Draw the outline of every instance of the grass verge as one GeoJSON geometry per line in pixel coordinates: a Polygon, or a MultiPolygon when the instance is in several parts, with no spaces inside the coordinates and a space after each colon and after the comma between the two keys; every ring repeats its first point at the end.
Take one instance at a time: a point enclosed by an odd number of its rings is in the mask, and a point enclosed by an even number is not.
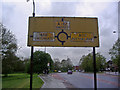
{"type": "MultiPolygon", "coordinates": [[[[30,75],[26,73],[16,73],[14,74],[8,74],[8,77],[6,77],[2,76],[2,88],[30,88],[30,75]]],[[[41,88],[41,86],[42,86],[44,82],[39,78],[37,74],[34,74],[33,77],[33,88],[41,88]]]]}

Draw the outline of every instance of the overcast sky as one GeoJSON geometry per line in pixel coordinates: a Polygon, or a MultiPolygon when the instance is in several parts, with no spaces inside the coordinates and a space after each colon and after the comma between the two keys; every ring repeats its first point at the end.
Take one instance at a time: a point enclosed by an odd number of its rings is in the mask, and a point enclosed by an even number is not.
{"type": "MultiPolygon", "coordinates": [[[[114,44],[118,37],[118,2],[114,0],[107,0],[96,2],[93,0],[92,0],[89,2],[88,3],[89,0],[69,0],[71,1],[65,0],[61,1],[55,0],[45,0],[44,2],[40,0],[39,0],[40,2],[37,0],[36,5],[36,16],[65,16],[84,17],[98,17],[99,31],[100,47],[98,48],[96,48],[96,52],[100,52],[103,56],[105,56],[108,61],[110,58],[109,54],[108,53],[109,49],[113,47],[111,46],[114,44]],[[117,31],[116,32],[114,35],[113,31],[117,31]],[[111,2],[114,1],[116,2],[111,2]]],[[[28,17],[31,16],[32,16],[32,0],[31,0],[28,2],[25,1],[27,0],[17,0],[17,2],[14,1],[16,0],[7,0],[3,0],[2,4],[2,8],[0,11],[2,12],[2,16],[0,16],[0,18],[5,26],[12,31],[13,35],[14,33],[17,39],[18,46],[21,47],[23,47],[18,50],[17,56],[18,55],[25,58],[30,57],[30,52],[31,48],[27,46],[28,25],[28,17]]],[[[92,52],[92,47],[84,48],[86,47],[47,47],[47,53],[51,53],[50,54],[52,57],[52,59],[57,58],[61,59],[59,60],[65,59],[68,57],[72,60],[75,65],[77,65],[82,55],[86,55],[91,52],[92,52]]],[[[45,47],[35,47],[34,51],[39,50],[44,51],[45,49],[45,47]]]]}

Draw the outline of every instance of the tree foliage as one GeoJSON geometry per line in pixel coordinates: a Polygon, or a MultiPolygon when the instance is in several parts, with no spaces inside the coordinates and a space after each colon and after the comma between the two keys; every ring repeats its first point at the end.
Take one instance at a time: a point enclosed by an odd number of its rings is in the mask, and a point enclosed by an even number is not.
{"type": "Polygon", "coordinates": [[[54,63],[54,69],[56,70],[60,70],[61,68],[61,64],[59,60],[56,60],[54,63]]]}
{"type": "Polygon", "coordinates": [[[57,57],[55,60],[54,58],[54,70],[60,70],[64,72],[68,70],[68,69],[72,69],[73,68],[73,64],[70,58],[67,58],[67,60],[63,59],[60,63],[60,61],[57,57]]]}
{"type": "Polygon", "coordinates": [[[54,69],[53,68],[53,62],[51,58],[50,54],[46,53],[42,51],[35,51],[33,55],[33,72],[36,73],[42,73],[43,71],[44,70],[49,68],[47,65],[49,62],[50,64],[50,70],[54,69]]]}
{"type": "Polygon", "coordinates": [[[109,50],[110,57],[111,55],[111,61],[112,59],[113,63],[119,67],[119,73],[120,71],[120,38],[118,38],[118,39],[115,43],[114,45],[113,43],[113,47],[109,50]]]}
{"type": "Polygon", "coordinates": [[[15,54],[17,50],[17,41],[14,34],[9,30],[6,28],[1,24],[0,26],[2,29],[2,73],[6,75],[9,73],[13,72],[15,68],[14,65],[15,67],[16,62],[18,59],[16,55],[15,54]]]}
{"type": "Polygon", "coordinates": [[[62,71],[67,71],[68,69],[72,69],[73,65],[73,64],[70,58],[66,58],[68,59],[66,60],[63,59],[61,62],[61,67],[62,71]]]}
{"type": "MultiPolygon", "coordinates": [[[[94,68],[93,67],[93,55],[94,54],[90,53],[89,54],[85,56],[86,55],[83,55],[79,62],[80,64],[81,69],[85,70],[85,72],[93,72],[94,68]]],[[[100,53],[97,53],[96,56],[96,70],[97,72],[105,68],[105,66],[106,60],[104,56],[100,55],[100,53]]]]}

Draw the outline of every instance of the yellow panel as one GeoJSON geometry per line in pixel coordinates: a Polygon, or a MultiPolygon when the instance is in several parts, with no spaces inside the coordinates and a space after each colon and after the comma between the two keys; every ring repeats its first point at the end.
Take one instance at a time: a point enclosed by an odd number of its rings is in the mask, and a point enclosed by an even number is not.
{"type": "Polygon", "coordinates": [[[28,40],[28,46],[45,46],[52,47],[50,46],[57,47],[99,47],[99,43],[98,26],[98,19],[96,18],[91,18],[73,17],[29,17],[29,23],[28,40]]]}
{"type": "Polygon", "coordinates": [[[74,32],[72,33],[71,34],[71,41],[76,42],[89,42],[87,41],[92,42],[94,41],[93,33],[84,33],[74,32]]]}

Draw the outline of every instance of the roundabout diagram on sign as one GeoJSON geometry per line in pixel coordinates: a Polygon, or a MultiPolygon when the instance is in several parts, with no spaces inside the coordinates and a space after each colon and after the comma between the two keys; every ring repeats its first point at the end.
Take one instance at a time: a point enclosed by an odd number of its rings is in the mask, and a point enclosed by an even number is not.
{"type": "Polygon", "coordinates": [[[57,34],[58,35],[54,37],[57,38],[59,42],[61,42],[63,46],[65,42],[65,40],[61,40],[60,37],[61,33],[62,34],[66,35],[66,39],[70,38],[70,36],[67,36],[69,35],[65,32],[64,31],[63,29],[62,31],[57,34]]]}

